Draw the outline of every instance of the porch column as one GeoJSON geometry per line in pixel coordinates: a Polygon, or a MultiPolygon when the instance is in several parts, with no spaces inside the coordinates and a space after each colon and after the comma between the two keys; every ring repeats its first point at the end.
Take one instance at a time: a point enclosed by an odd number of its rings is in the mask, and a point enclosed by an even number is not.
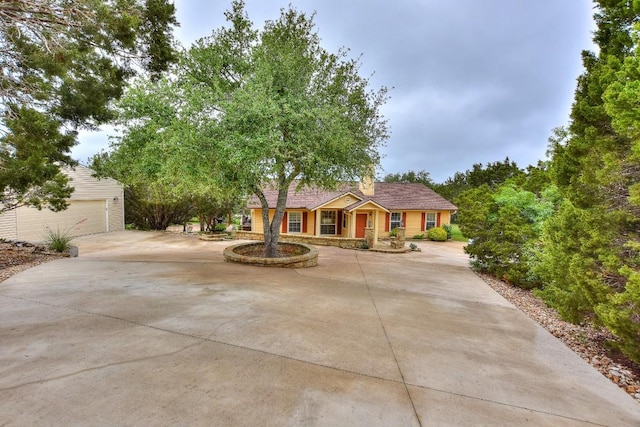
{"type": "Polygon", "coordinates": [[[315,219],[314,236],[320,236],[321,234],[321,226],[320,228],[321,222],[321,214],[320,210],[316,210],[315,213],[315,219]]]}
{"type": "Polygon", "coordinates": [[[349,213],[349,238],[355,238],[355,223],[356,211],[349,213]]]}
{"type": "Polygon", "coordinates": [[[379,212],[377,208],[375,211],[374,209],[374,222],[373,226],[374,234],[374,244],[378,244],[379,224],[379,220],[378,216],[379,212]]]}

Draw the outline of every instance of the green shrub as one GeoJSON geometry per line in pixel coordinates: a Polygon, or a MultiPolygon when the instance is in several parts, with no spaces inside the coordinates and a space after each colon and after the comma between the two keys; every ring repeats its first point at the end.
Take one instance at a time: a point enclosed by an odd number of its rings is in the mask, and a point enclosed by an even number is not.
{"type": "Polygon", "coordinates": [[[632,268],[626,266],[621,268],[621,272],[627,279],[627,283],[623,292],[613,293],[608,296],[605,301],[599,304],[595,308],[595,312],[599,319],[618,339],[611,344],[619,349],[635,362],[640,362],[640,273],[638,273],[632,268]]]}
{"type": "Polygon", "coordinates": [[[366,250],[370,249],[368,243],[365,241],[363,241],[360,246],[361,249],[366,250]]]}
{"type": "Polygon", "coordinates": [[[443,226],[442,224],[442,228],[446,231],[447,235],[447,240],[450,240],[452,237],[452,226],[448,224],[444,224],[443,226]]]}
{"type": "Polygon", "coordinates": [[[425,239],[424,238],[424,234],[417,234],[413,236],[412,239],[417,240],[425,239]]]}
{"type": "Polygon", "coordinates": [[[64,252],[70,249],[71,246],[70,242],[72,238],[67,231],[60,231],[59,229],[53,230],[48,228],[47,233],[46,245],[49,249],[56,252],[64,252]]]}
{"type": "Polygon", "coordinates": [[[389,237],[397,237],[398,233],[398,232],[397,228],[393,228],[389,233],[389,237]]]}
{"type": "Polygon", "coordinates": [[[429,229],[427,233],[427,237],[429,240],[436,241],[446,241],[447,239],[447,232],[441,227],[436,227],[429,229]]]}
{"type": "Polygon", "coordinates": [[[226,225],[222,223],[219,223],[215,225],[214,231],[217,232],[222,232],[226,231],[227,226],[226,225]]]}

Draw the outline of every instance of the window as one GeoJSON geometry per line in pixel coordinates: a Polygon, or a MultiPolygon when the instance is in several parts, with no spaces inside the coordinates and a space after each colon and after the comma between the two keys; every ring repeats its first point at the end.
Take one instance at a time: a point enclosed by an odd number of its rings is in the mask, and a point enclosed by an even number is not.
{"type": "Polygon", "coordinates": [[[398,227],[402,227],[402,213],[400,212],[392,212],[390,216],[390,230],[394,230],[393,229],[398,227]]]}
{"type": "Polygon", "coordinates": [[[288,215],[288,232],[291,233],[300,233],[302,230],[302,216],[301,212],[289,212],[288,215]]]}
{"type": "Polygon", "coordinates": [[[426,213],[425,230],[428,230],[436,226],[436,213],[426,213]]]}
{"type": "Polygon", "coordinates": [[[336,235],[336,211],[321,211],[321,216],[320,235],[336,235]]]}

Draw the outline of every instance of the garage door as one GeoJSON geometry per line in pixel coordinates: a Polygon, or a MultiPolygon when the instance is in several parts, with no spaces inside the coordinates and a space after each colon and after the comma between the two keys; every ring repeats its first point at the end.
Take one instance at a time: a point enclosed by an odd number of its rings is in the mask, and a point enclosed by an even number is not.
{"type": "Polygon", "coordinates": [[[70,202],[69,207],[64,211],[55,213],[49,210],[40,210],[29,208],[21,208],[17,210],[17,239],[31,241],[45,241],[49,229],[55,231],[59,230],[74,236],[106,232],[106,206],[104,200],[75,201],[70,202]]]}

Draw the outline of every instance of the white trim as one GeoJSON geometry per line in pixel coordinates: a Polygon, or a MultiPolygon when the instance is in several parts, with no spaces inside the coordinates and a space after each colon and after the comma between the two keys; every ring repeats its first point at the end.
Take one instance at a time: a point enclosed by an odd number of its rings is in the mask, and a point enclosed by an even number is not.
{"type": "Polygon", "coordinates": [[[109,219],[110,221],[109,214],[109,199],[105,199],[105,213],[106,217],[105,232],[107,232],[107,234],[110,230],[110,226],[109,219]]]}
{"type": "Polygon", "coordinates": [[[393,230],[395,228],[405,226],[407,226],[403,224],[403,212],[401,211],[391,211],[389,217],[389,230],[393,230]],[[393,222],[393,216],[394,214],[398,214],[400,216],[399,221],[400,225],[392,226],[393,222]]]}
{"type": "Polygon", "coordinates": [[[299,234],[303,233],[303,213],[304,212],[300,211],[295,210],[297,211],[287,211],[288,215],[287,216],[287,233],[295,234],[299,234]],[[291,219],[291,215],[292,213],[299,214],[300,216],[300,222],[299,220],[300,230],[298,231],[291,231],[290,229],[291,219]]]}
{"type": "Polygon", "coordinates": [[[353,193],[349,191],[341,194],[340,195],[318,205],[311,208],[309,209],[312,211],[320,210],[321,209],[325,206],[334,202],[342,198],[349,196],[349,197],[353,197],[357,201],[352,201],[351,204],[364,200],[353,193]]]}
{"type": "Polygon", "coordinates": [[[318,235],[321,236],[336,236],[337,234],[337,223],[338,219],[337,210],[335,209],[324,209],[326,210],[322,210],[318,211],[320,212],[319,218],[320,226],[318,230],[318,235]],[[333,212],[334,216],[334,222],[331,224],[327,223],[325,224],[322,223],[322,214],[325,212],[333,212]],[[334,229],[334,233],[323,233],[322,231],[322,227],[323,225],[328,226],[333,225],[334,229]]]}
{"type": "Polygon", "coordinates": [[[430,229],[428,228],[433,228],[437,226],[437,212],[425,212],[425,219],[424,230],[422,231],[426,231],[430,229]],[[433,225],[432,227],[428,227],[429,220],[428,219],[428,215],[433,215],[433,225]]]}

